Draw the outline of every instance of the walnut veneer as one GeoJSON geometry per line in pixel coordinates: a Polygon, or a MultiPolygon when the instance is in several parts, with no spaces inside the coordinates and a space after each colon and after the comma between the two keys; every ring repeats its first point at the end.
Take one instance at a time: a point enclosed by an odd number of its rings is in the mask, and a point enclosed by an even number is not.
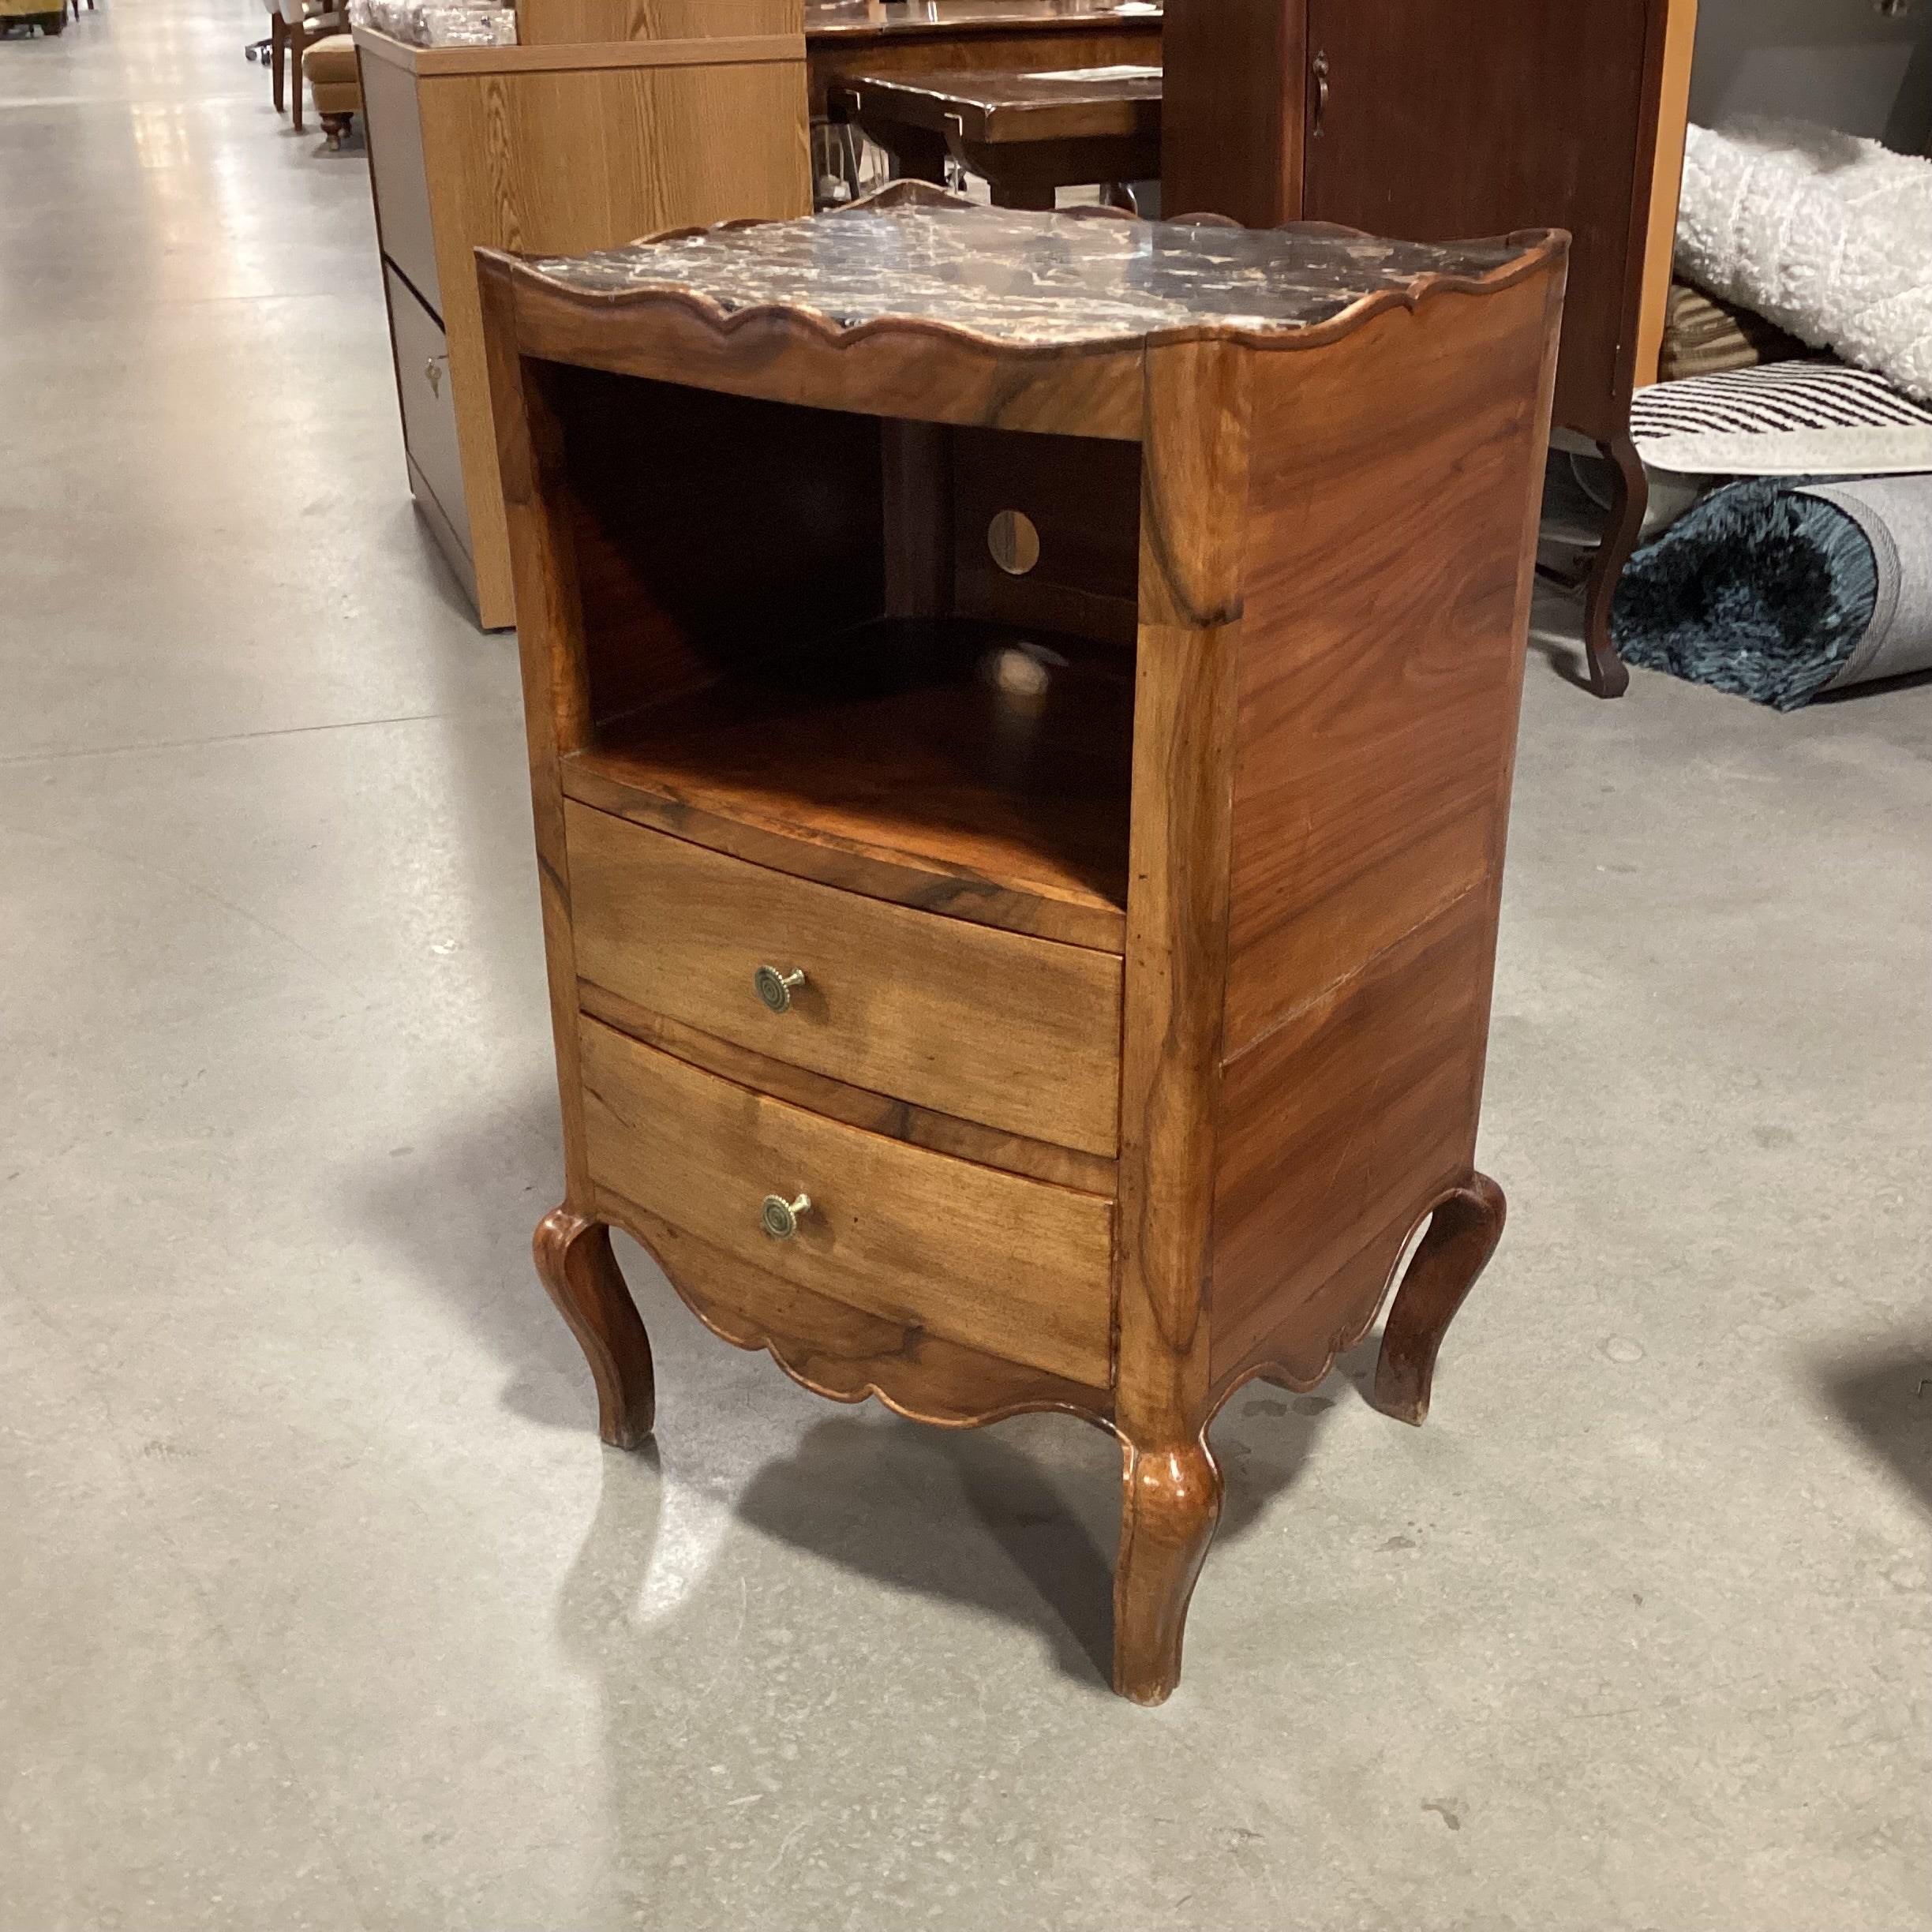
{"type": "Polygon", "coordinates": [[[1058,1408],[1113,1430],[1124,1452],[1114,1680],[1125,1696],[1158,1702],[1177,1682],[1186,1604],[1220,1507],[1209,1421],[1252,1376],[1309,1387],[1374,1320],[1407,1247],[1426,1222],[1389,1316],[1376,1391],[1391,1413],[1420,1421],[1442,1332],[1497,1240],[1503,1196],[1473,1167],[1517,712],[1565,256],[1560,234],[1428,249],[1316,227],[1262,233],[979,209],[905,187],[844,213],[678,236],[578,261],[481,257],[486,332],[516,586],[542,902],[564,1129],[566,1199],[537,1232],[539,1271],[592,1365],[606,1440],[633,1445],[651,1428],[651,1357],[605,1231],[627,1228],[707,1324],[822,1393],[950,1425],[1058,1408]]]}

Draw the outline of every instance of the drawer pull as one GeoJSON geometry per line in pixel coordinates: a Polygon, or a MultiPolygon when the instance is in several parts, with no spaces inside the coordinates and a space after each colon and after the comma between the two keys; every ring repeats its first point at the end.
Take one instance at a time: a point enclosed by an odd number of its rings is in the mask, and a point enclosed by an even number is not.
{"type": "Polygon", "coordinates": [[[811,1210],[810,1196],[802,1192],[789,1202],[776,1194],[766,1196],[762,1205],[761,1223],[764,1232],[773,1239],[789,1240],[797,1234],[799,1219],[811,1210]]]}
{"type": "Polygon", "coordinates": [[[442,365],[446,359],[443,357],[432,357],[425,362],[424,373],[433,394],[440,398],[440,384],[443,374],[442,365]]]}
{"type": "Polygon", "coordinates": [[[806,974],[801,968],[782,972],[771,965],[760,964],[754,974],[754,989],[762,1002],[773,1013],[784,1013],[791,1009],[792,990],[805,983],[806,974]]]}

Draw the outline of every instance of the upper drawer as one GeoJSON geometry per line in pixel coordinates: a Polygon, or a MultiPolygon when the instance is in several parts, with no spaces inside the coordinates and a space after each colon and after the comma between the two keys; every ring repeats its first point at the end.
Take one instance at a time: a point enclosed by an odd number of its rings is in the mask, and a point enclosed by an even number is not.
{"type": "Polygon", "coordinates": [[[1113,1204],[1104,1197],[1011,1174],[868,1133],[751,1091],[584,1017],[579,1033],[587,1158],[593,1184],[771,1275],[773,1314],[782,1314],[786,1282],[932,1334],[1096,1387],[1111,1380],[1113,1204]],[[765,1222],[764,1200],[774,1194],[788,1204],[805,1196],[789,1237],[776,1237],[765,1222]]]}
{"type": "Polygon", "coordinates": [[[748,1048],[867,1090],[1028,1137],[1110,1157],[1116,1152],[1122,964],[1118,956],[999,930],[834,889],[730,857],[569,801],[565,806],[576,968],[582,978],[657,1013],[748,1048]],[[754,985],[760,966],[805,975],[784,1012],[769,1010],[754,985]]]}
{"type": "Polygon", "coordinates": [[[440,319],[443,313],[415,76],[388,61],[366,56],[359,62],[365,118],[381,249],[440,319]]]}

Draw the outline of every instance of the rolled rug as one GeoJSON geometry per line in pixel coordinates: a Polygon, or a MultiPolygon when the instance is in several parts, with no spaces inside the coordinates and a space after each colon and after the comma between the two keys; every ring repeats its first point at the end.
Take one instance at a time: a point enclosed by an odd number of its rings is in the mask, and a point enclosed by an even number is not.
{"type": "Polygon", "coordinates": [[[1631,560],[1619,591],[1612,619],[1612,634],[1625,659],[1784,710],[1799,708],[1822,692],[1932,668],[1932,474],[1814,481],[1756,477],[1716,490],[1631,560]]]}

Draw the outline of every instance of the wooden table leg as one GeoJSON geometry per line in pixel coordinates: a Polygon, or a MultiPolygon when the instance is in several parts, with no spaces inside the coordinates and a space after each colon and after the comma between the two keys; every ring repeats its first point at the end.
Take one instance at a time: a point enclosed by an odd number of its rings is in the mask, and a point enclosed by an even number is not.
{"type": "Polygon", "coordinates": [[[1628,671],[1610,635],[1610,616],[1616,591],[1640,534],[1648,500],[1647,477],[1634,443],[1627,432],[1601,445],[1617,474],[1609,520],[1588,580],[1583,630],[1590,687],[1597,696],[1607,698],[1621,696],[1628,689],[1628,671]]]}
{"type": "Polygon", "coordinates": [[[270,39],[270,58],[272,102],[275,111],[281,114],[285,109],[284,65],[286,58],[287,36],[286,22],[279,10],[271,15],[271,29],[270,39]]]}
{"type": "Polygon", "coordinates": [[[290,83],[292,93],[291,121],[294,130],[298,133],[304,130],[304,76],[301,62],[306,41],[305,21],[298,21],[290,24],[290,83]]]}

